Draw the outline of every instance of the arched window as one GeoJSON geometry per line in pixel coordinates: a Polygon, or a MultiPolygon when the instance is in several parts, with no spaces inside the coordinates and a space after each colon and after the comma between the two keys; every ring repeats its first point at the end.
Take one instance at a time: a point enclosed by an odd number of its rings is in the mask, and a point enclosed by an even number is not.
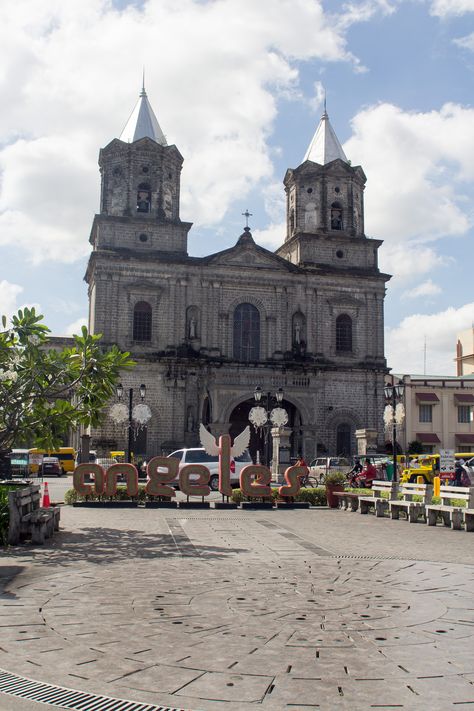
{"type": "Polygon", "coordinates": [[[142,183],[138,186],[137,193],[137,212],[142,213],[149,213],[151,208],[151,194],[150,185],[147,183],[142,183]]]}
{"type": "Polygon", "coordinates": [[[333,202],[331,205],[331,230],[343,230],[343,212],[342,205],[338,202],[333,202]]]}
{"type": "Polygon", "coordinates": [[[151,341],[152,323],[152,311],[151,307],[147,302],[141,301],[136,304],[134,308],[133,321],[133,340],[138,341],[151,341]]]}
{"type": "Polygon", "coordinates": [[[352,454],[351,447],[351,428],[350,424],[346,423],[342,423],[337,426],[336,433],[336,451],[338,456],[347,456],[352,454]]]}
{"type": "Polygon", "coordinates": [[[341,315],[336,318],[336,351],[352,351],[352,320],[346,313],[341,315]]]}
{"type": "Polygon", "coordinates": [[[234,312],[233,329],[233,355],[236,360],[247,362],[259,360],[260,354],[260,315],[258,309],[250,303],[242,303],[236,307],[234,312]]]}

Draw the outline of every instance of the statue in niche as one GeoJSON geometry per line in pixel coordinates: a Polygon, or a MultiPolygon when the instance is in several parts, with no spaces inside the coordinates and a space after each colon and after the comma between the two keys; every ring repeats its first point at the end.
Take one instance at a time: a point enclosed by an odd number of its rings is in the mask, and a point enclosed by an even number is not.
{"type": "Polygon", "coordinates": [[[300,355],[305,353],[306,349],[306,345],[304,327],[304,318],[302,314],[298,312],[295,316],[293,320],[293,348],[294,352],[300,355]]]}
{"type": "Polygon", "coordinates": [[[187,420],[187,431],[189,432],[193,432],[194,430],[194,417],[192,407],[188,407],[187,420]]]}
{"type": "Polygon", "coordinates": [[[189,319],[188,328],[188,337],[191,339],[195,339],[197,336],[197,320],[194,315],[195,314],[192,314],[189,319]]]}
{"type": "Polygon", "coordinates": [[[168,220],[172,218],[172,198],[171,191],[167,188],[164,192],[164,212],[165,216],[168,220]]]}
{"type": "Polygon", "coordinates": [[[294,330],[294,343],[298,345],[300,345],[301,341],[301,325],[298,321],[295,323],[294,330]]]}

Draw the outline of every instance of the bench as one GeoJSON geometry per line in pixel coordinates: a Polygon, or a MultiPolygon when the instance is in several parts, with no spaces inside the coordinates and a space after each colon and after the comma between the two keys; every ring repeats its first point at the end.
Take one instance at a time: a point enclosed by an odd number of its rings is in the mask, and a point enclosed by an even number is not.
{"type": "Polygon", "coordinates": [[[440,488],[441,505],[431,505],[426,506],[427,523],[430,526],[436,525],[439,514],[443,520],[445,526],[449,526],[453,529],[460,530],[464,521],[466,531],[474,531],[474,487],[460,487],[443,485],[440,488]],[[467,508],[451,504],[454,499],[460,499],[465,501],[467,508]]]}
{"type": "Polygon", "coordinates": [[[416,522],[421,515],[426,521],[426,506],[431,503],[433,492],[433,485],[422,483],[405,483],[400,485],[397,493],[402,495],[401,499],[395,498],[389,500],[389,511],[391,519],[399,519],[400,511],[405,511],[408,521],[412,523],[416,522]],[[421,497],[421,501],[412,500],[414,496],[421,497]]]}
{"type": "Polygon", "coordinates": [[[341,492],[333,492],[333,494],[338,500],[338,507],[344,510],[357,511],[359,506],[359,494],[352,492],[345,491],[341,492]]]}
{"type": "Polygon", "coordinates": [[[367,514],[373,506],[375,513],[376,517],[382,517],[389,506],[389,499],[395,499],[398,488],[397,483],[383,480],[374,480],[372,484],[372,496],[359,496],[359,508],[361,514],[367,514]],[[382,497],[382,494],[388,494],[388,497],[382,497]]]}
{"type": "Polygon", "coordinates": [[[8,492],[9,514],[10,518],[9,525],[8,544],[15,545],[26,539],[31,539],[34,544],[43,544],[45,539],[51,537],[55,531],[59,530],[60,507],[52,507],[44,508],[40,507],[40,485],[33,484],[8,492]]]}

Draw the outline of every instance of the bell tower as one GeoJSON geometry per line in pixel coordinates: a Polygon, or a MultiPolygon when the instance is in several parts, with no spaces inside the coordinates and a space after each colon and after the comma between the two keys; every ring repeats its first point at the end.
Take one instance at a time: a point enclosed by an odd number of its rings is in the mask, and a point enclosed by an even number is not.
{"type": "Polygon", "coordinates": [[[136,105],[119,139],[114,139],[100,151],[99,160],[101,183],[100,214],[95,216],[90,240],[95,250],[114,249],[139,251],[170,252],[187,254],[187,235],[191,225],[180,220],[180,180],[183,158],[175,145],[169,146],[148,100],[144,86],[136,105]]]}
{"type": "Polygon", "coordinates": [[[372,267],[376,265],[377,240],[366,240],[364,229],[364,193],[366,177],[360,166],[352,166],[346,156],[330,122],[325,109],[302,163],[297,168],[288,170],[284,179],[287,201],[286,240],[277,253],[295,263],[322,263],[340,266],[347,265],[354,259],[354,266],[372,267]]]}

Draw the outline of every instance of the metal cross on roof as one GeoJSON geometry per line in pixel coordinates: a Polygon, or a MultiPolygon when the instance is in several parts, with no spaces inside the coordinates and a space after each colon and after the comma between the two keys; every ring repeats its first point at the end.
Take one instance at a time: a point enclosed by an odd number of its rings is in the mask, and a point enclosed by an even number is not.
{"type": "Polygon", "coordinates": [[[254,214],[250,213],[249,212],[247,208],[246,210],[242,215],[246,217],[246,226],[248,229],[248,218],[254,214]]]}

